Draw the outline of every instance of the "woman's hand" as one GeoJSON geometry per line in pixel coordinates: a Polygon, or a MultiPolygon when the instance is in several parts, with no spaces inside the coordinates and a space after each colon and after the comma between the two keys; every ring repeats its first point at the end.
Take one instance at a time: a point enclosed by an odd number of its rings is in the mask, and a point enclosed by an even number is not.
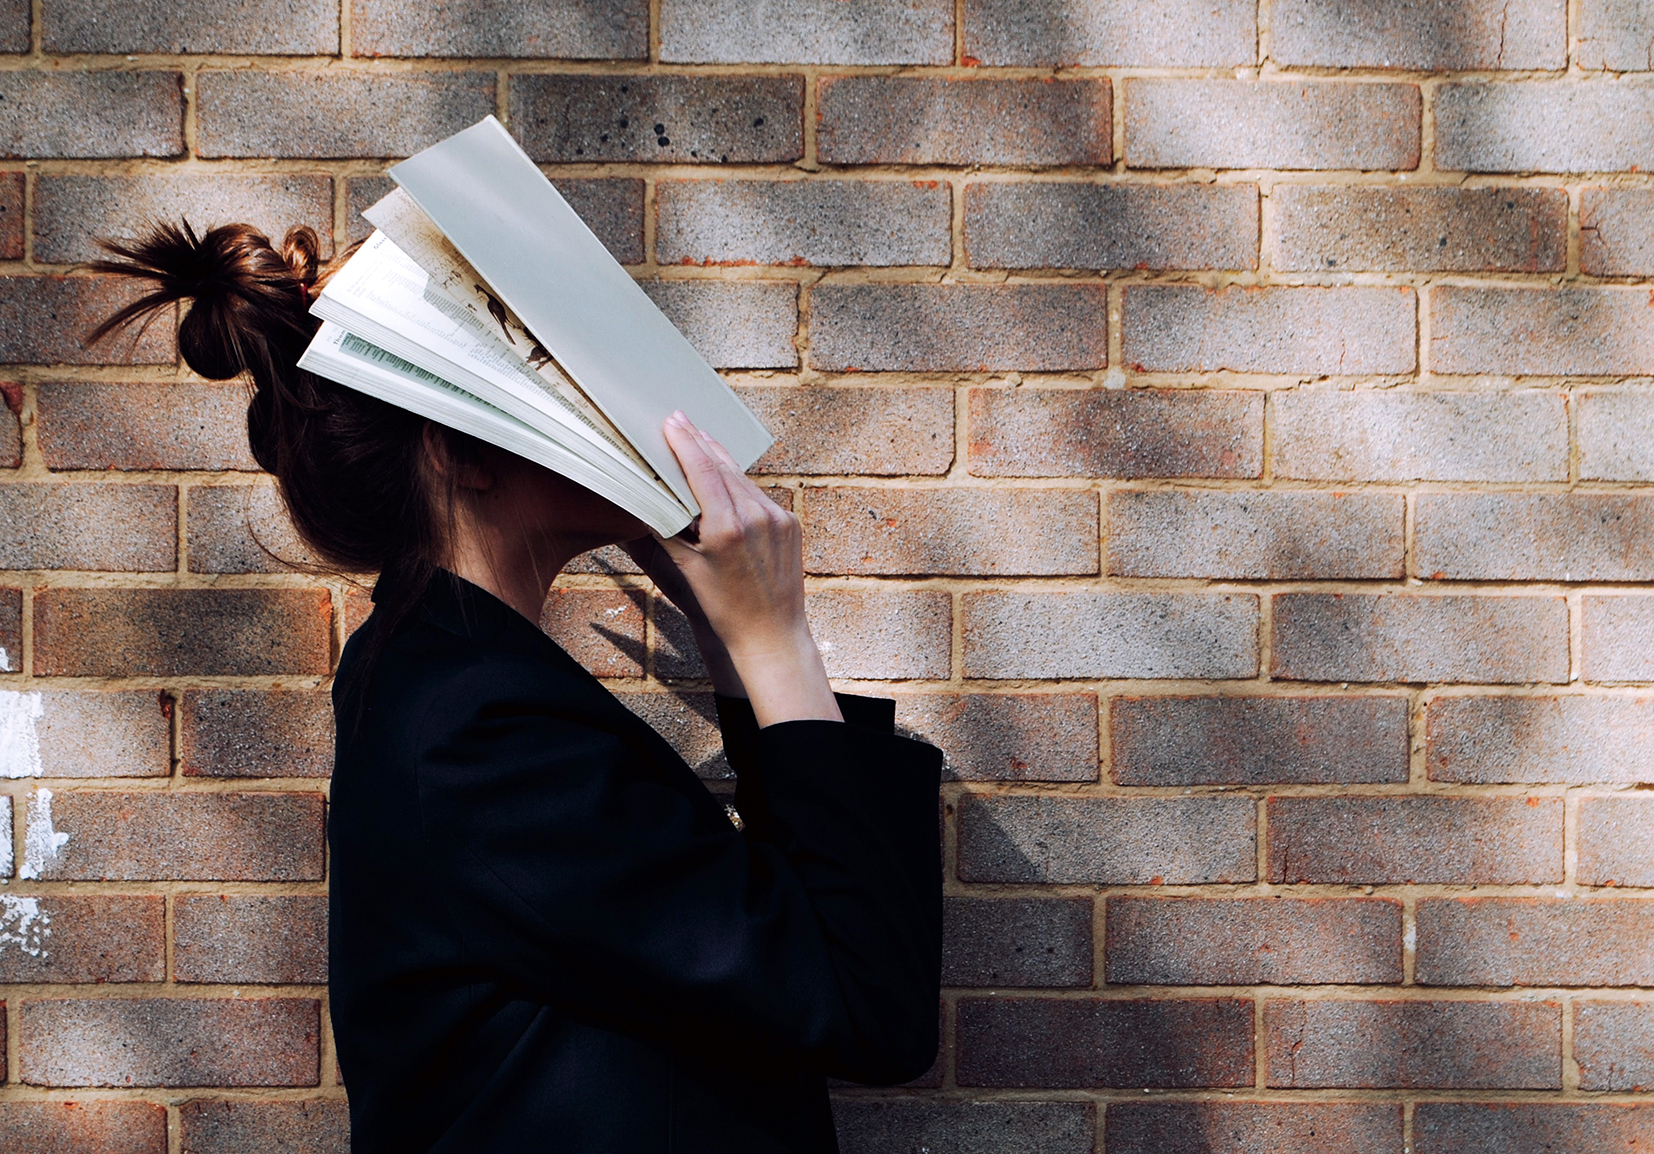
{"type": "MultiPolygon", "coordinates": [[[[706,654],[717,686],[720,662],[726,654],[729,668],[750,699],[760,726],[798,719],[843,720],[805,617],[801,533],[798,519],[769,500],[716,441],[696,429],[680,411],[665,423],[664,432],[702,509],[696,534],[655,540],[676,568],[677,579],[663,572],[655,581],[689,616],[692,626],[704,621],[724,654],[706,654]]],[[[657,558],[632,552],[646,572],[660,568],[657,558]]]]}

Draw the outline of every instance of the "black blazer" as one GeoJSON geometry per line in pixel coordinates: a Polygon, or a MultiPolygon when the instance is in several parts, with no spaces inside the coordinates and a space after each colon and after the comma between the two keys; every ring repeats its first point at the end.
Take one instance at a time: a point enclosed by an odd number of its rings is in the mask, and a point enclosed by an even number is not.
{"type": "MultiPolygon", "coordinates": [[[[697,1154],[837,1150],[824,1079],[896,1084],[924,1073],[936,1053],[940,972],[939,751],[892,734],[892,702],[841,697],[847,724],[799,720],[759,729],[745,701],[717,701],[744,833],[668,744],[527,620],[481,589],[441,572],[417,609],[384,647],[361,696],[335,695],[338,740],[331,809],[330,996],[337,1051],[349,1098],[356,1152],[697,1154]]],[[[348,685],[377,621],[371,617],[345,647],[338,683],[348,685]]]]}

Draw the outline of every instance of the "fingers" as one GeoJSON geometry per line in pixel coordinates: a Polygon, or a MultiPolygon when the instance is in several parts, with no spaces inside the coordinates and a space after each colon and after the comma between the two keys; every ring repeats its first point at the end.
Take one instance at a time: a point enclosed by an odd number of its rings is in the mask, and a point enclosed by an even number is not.
{"type": "Polygon", "coordinates": [[[734,503],[726,478],[724,465],[710,450],[705,440],[680,410],[667,419],[663,426],[663,433],[683,469],[691,491],[701,507],[703,525],[722,523],[730,518],[734,503]]]}
{"type": "Polygon", "coordinates": [[[703,431],[699,433],[706,445],[726,470],[725,480],[726,486],[739,504],[742,496],[747,497],[747,504],[756,501],[763,501],[765,510],[774,504],[763,491],[741,468],[738,463],[716,439],[703,431]]]}

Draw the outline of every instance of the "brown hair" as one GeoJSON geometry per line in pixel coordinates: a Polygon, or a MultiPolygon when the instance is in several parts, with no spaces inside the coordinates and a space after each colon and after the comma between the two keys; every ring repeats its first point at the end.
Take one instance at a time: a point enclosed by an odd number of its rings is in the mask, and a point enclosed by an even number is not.
{"type": "Polygon", "coordinates": [[[274,476],[298,534],[315,554],[340,573],[393,572],[397,578],[378,593],[376,627],[362,671],[422,595],[446,556],[454,490],[434,469],[426,443],[428,425],[438,434],[436,448],[456,460],[474,460],[480,447],[471,438],[299,368],[296,362],[320,324],[307,311],[312,294],[341,262],[323,267],[317,234],[307,226],[289,229],[278,251],[254,226],[228,224],[199,234],[186,222],[157,224],[135,241],[100,241],[118,259],[98,261],[92,267],[147,282],[150,290],[103,322],[88,338],[94,343],[137,322],[150,323],[176,302],[190,302],[177,330],[178,350],[193,371],[212,380],[248,377],[253,389],[248,409],[248,434],[253,457],[274,476]]]}

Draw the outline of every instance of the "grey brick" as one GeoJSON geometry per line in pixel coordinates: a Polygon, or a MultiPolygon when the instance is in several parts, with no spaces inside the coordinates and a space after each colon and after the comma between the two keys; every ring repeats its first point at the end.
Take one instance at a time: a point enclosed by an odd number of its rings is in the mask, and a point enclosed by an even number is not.
{"type": "Polygon", "coordinates": [[[31,46],[31,0],[0,0],[0,53],[27,53],[31,46]]]}
{"type": "Polygon", "coordinates": [[[1126,363],[1141,372],[1210,372],[1225,369],[1238,372],[1334,375],[1408,374],[1417,366],[1416,293],[1412,288],[1370,287],[1282,287],[1210,289],[1193,285],[1133,285],[1124,290],[1122,357],[1126,363]]]}
{"type": "Polygon", "coordinates": [[[236,71],[204,71],[197,76],[197,152],[203,157],[397,157],[409,155],[494,112],[494,74],[490,72],[430,72],[386,74],[236,71]]]}
{"type": "Polygon", "coordinates": [[[171,773],[171,701],[152,690],[86,692],[69,690],[38,690],[39,713],[32,722],[37,743],[39,765],[29,765],[30,750],[9,746],[10,764],[0,766],[8,777],[39,775],[50,778],[96,778],[163,777],[171,773]],[[21,752],[24,762],[11,761],[21,752]]]}
{"type": "Polygon", "coordinates": [[[893,1151],[923,1150],[929,1154],[1093,1154],[1096,1126],[1094,1104],[1077,1102],[1000,1102],[936,1101],[912,1098],[892,1099],[840,1098],[833,1103],[833,1115],[842,1154],[889,1154],[893,1151]]]}
{"type": "Polygon", "coordinates": [[[1435,165],[1440,169],[1482,172],[1582,172],[1645,171],[1654,165],[1654,86],[1632,82],[1590,80],[1444,84],[1437,92],[1435,165]]]}
{"type": "Polygon", "coordinates": [[[1654,55],[1650,52],[1654,39],[1654,11],[1646,0],[1585,0],[1580,7],[1580,23],[1578,29],[1578,61],[1582,68],[1633,72],[1654,70],[1654,55]]]}
{"type": "Polygon", "coordinates": [[[89,261],[108,257],[96,242],[99,237],[132,239],[154,222],[186,219],[199,232],[226,223],[254,224],[277,244],[293,225],[308,225],[318,231],[325,258],[332,254],[333,189],[331,179],[325,176],[236,174],[230,175],[148,174],[135,176],[61,175],[44,174],[36,178],[34,208],[34,259],[50,264],[89,261]]]}
{"type": "Polygon", "coordinates": [[[1001,678],[1197,678],[1220,679],[1254,677],[1258,668],[1258,599],[1244,594],[1074,592],[977,592],[964,595],[964,664],[966,677],[1001,678]]]}
{"type": "Polygon", "coordinates": [[[177,491],[174,486],[83,483],[12,483],[0,487],[0,569],[60,569],[157,572],[176,569],[177,491]]]}
{"type": "Polygon", "coordinates": [[[1478,783],[1554,782],[1572,784],[1654,782],[1654,698],[1563,696],[1447,696],[1430,701],[1426,714],[1426,763],[1432,780],[1478,783]]]}
{"type": "Polygon", "coordinates": [[[1070,182],[994,183],[969,184],[966,191],[964,240],[969,264],[983,268],[1163,269],[1256,269],[1258,262],[1259,202],[1256,185],[1103,185],[1070,182]]]}
{"type": "Polygon", "coordinates": [[[455,0],[439,4],[408,3],[404,0],[351,0],[351,51],[354,56],[551,58],[574,59],[645,59],[648,54],[649,10],[647,0],[455,0]]]}
{"type": "Polygon", "coordinates": [[[1013,369],[1034,372],[1091,370],[1107,364],[1107,293],[1104,285],[1033,285],[924,284],[820,284],[811,289],[811,365],[826,371],[910,371],[979,372],[1013,369]]]}
{"type": "Polygon", "coordinates": [[[1563,805],[1562,798],[1337,796],[1271,798],[1268,804],[1268,881],[1279,884],[1377,885],[1382,884],[1490,885],[1559,882],[1563,876],[1563,805]]]}
{"type": "Polygon", "coordinates": [[[1654,800],[1644,796],[1582,797],[1579,810],[1577,878],[1581,885],[1654,887],[1654,800]]]}
{"type": "Polygon", "coordinates": [[[805,601],[810,623],[830,677],[874,679],[944,679],[950,674],[952,609],[951,596],[942,590],[819,589],[808,593],[805,601]]]}
{"type": "Polygon", "coordinates": [[[1333,682],[1453,682],[1508,683],[1567,680],[1569,670],[1567,605],[1559,595],[1514,597],[1467,595],[1423,596],[1372,594],[1289,593],[1275,595],[1272,675],[1280,679],[1333,682]]]}
{"type": "Polygon", "coordinates": [[[1402,1106],[1398,1103],[1255,1103],[1227,1102],[1118,1102],[1109,1104],[1105,1124],[1106,1149],[1112,1154],[1167,1154],[1172,1151],[1198,1151],[1202,1154],[1249,1154],[1266,1149],[1272,1154],[1390,1154],[1402,1148],[1402,1106]]]}
{"type": "Polygon", "coordinates": [[[1565,375],[1622,375],[1654,372],[1654,320],[1649,317],[1647,293],[1643,289],[1598,287],[1528,289],[1442,286],[1431,289],[1430,367],[1436,372],[1565,375]]]}
{"type": "Polygon", "coordinates": [[[1095,66],[1218,67],[1254,64],[1257,58],[1256,5],[1248,0],[1144,0],[1126,5],[1103,0],[966,0],[964,51],[968,61],[991,65],[1050,67],[1095,66]]]}
{"type": "Polygon", "coordinates": [[[1098,777],[1098,709],[1095,694],[1041,693],[1037,694],[937,694],[903,695],[897,699],[897,724],[941,749],[946,757],[944,780],[985,781],[1095,781],[1098,777]]]}
{"type": "Polygon", "coordinates": [[[1590,1091],[1622,1091],[1643,1092],[1654,1083],[1654,1001],[1588,1001],[1576,1003],[1574,1033],[1574,1057],[1580,1068],[1582,1089],[1590,1091]]]}
{"type": "Polygon", "coordinates": [[[947,472],[954,459],[954,391],[949,388],[902,388],[898,387],[842,388],[748,385],[736,389],[739,396],[776,438],[776,444],[752,467],[754,473],[822,475],[939,475],[947,472]]]}
{"type": "Polygon", "coordinates": [[[799,364],[795,340],[798,325],[797,286],[792,283],[745,281],[678,280],[644,282],[642,288],[708,362],[717,368],[790,368],[799,364]]]}
{"type": "Polygon", "coordinates": [[[1654,596],[1607,596],[1587,595],[1582,599],[1583,639],[1583,675],[1587,681],[1637,681],[1654,680],[1654,596]]]}
{"type": "Polygon", "coordinates": [[[182,75],[168,71],[0,71],[0,99],[8,113],[0,122],[0,158],[78,158],[173,157],[184,153],[182,75]]]}
{"type": "Polygon", "coordinates": [[[1260,476],[1262,465],[1263,393],[1198,389],[1159,390],[1019,389],[974,389],[970,391],[968,443],[971,473],[982,476],[1196,477],[1247,478],[1260,476]]]}
{"type": "Polygon", "coordinates": [[[661,60],[696,63],[800,63],[854,65],[907,64],[952,64],[954,56],[954,7],[950,0],[910,0],[896,5],[879,0],[775,0],[759,4],[731,4],[718,0],[663,0],[660,13],[661,60]]]}
{"type": "Polygon", "coordinates": [[[81,277],[37,276],[0,276],[0,364],[172,364],[176,359],[171,313],[166,309],[146,329],[132,328],[91,348],[83,342],[90,331],[120,308],[143,293],[141,287],[126,279],[108,275],[81,277]]]}
{"type": "Polygon", "coordinates": [[[510,88],[511,129],[524,148],[536,161],[570,163],[627,162],[678,163],[787,163],[803,156],[803,80],[797,76],[761,76],[581,74],[513,76],[510,88]]]}
{"type": "Polygon", "coordinates": [[[1092,902],[1088,899],[991,899],[951,896],[944,901],[943,985],[959,987],[1089,987],[1092,982],[1092,902]]]}
{"type": "Polygon", "coordinates": [[[246,894],[190,894],[174,898],[174,980],[187,983],[316,984],[327,982],[328,915],[326,895],[290,894],[266,896],[246,894]]]}
{"type": "Polygon", "coordinates": [[[394,180],[387,176],[352,176],[347,179],[347,235],[345,243],[352,244],[365,239],[374,231],[373,226],[359,215],[396,188],[394,180]]]}
{"type": "Polygon", "coordinates": [[[179,771],[187,776],[230,777],[328,777],[333,770],[334,722],[329,694],[322,690],[185,689],[179,700],[179,771]]]}
{"type": "MultiPolygon", "coordinates": [[[[186,382],[144,383],[63,381],[42,383],[37,390],[37,438],[48,469],[145,470],[258,470],[246,438],[247,387],[241,382],[186,382]]],[[[109,350],[124,348],[131,338],[116,338],[109,350]]]]}
{"type": "Polygon", "coordinates": [[[187,4],[102,4],[94,0],[43,0],[42,45],[47,54],[97,53],[311,55],[335,55],[339,50],[340,24],[339,5],[329,0],[285,0],[277,14],[257,0],[192,0],[187,4]]]}
{"type": "Polygon", "coordinates": [[[700,692],[634,693],[622,692],[615,694],[627,708],[642,718],[658,733],[668,741],[699,776],[708,780],[733,780],[734,774],[726,759],[718,726],[715,701],[711,693],[700,692]]]}
{"type": "Polygon", "coordinates": [[[1497,5],[1463,0],[1279,0],[1271,13],[1271,58],[1281,65],[1388,68],[1428,71],[1492,70],[1496,69],[1559,70],[1567,65],[1567,0],[1517,0],[1497,5]]]}
{"type": "Polygon", "coordinates": [[[1581,272],[1599,276],[1647,276],[1654,273],[1654,190],[1635,189],[1586,188],[1582,191],[1580,207],[1581,272]]]}
{"type": "Polygon", "coordinates": [[[274,485],[269,485],[190,486],[187,495],[187,526],[188,566],[191,571],[209,573],[283,573],[302,571],[321,562],[302,542],[274,485]]]}
{"type": "Polygon", "coordinates": [[[1157,491],[1109,493],[1106,510],[1107,572],[1113,575],[1255,579],[1393,578],[1402,576],[1404,555],[1403,524],[1404,501],[1399,495],[1356,493],[1157,491]]]}
{"type": "Polygon", "coordinates": [[[1654,580],[1654,498],[1626,493],[1528,494],[1501,492],[1497,493],[1425,493],[1415,498],[1415,553],[1418,572],[1435,579],[1540,580],[1618,582],[1654,580]]]}
{"type": "Polygon", "coordinates": [[[946,265],[951,261],[950,190],[937,182],[885,181],[717,181],[665,181],[657,184],[657,259],[664,264],[742,264],[839,266],[946,265]]]}
{"type": "Polygon", "coordinates": [[[1300,80],[1264,81],[1128,78],[1124,84],[1126,161],[1133,168],[1235,168],[1411,170],[1419,164],[1421,97],[1417,85],[1405,84],[1338,83],[1300,80]]]}
{"type": "Polygon", "coordinates": [[[1218,697],[1116,697],[1110,703],[1114,781],[1121,785],[1249,785],[1279,783],[1405,782],[1408,778],[1408,699],[1392,696],[1334,697],[1218,697]]]}
{"type": "Polygon", "coordinates": [[[1566,265],[1568,198],[1564,190],[1531,188],[1385,188],[1278,184],[1271,193],[1277,239],[1273,267],[1286,270],[1467,271],[1562,272],[1566,265]]]}
{"type": "Polygon", "coordinates": [[[1649,986],[1654,983],[1654,902],[1612,899],[1606,900],[1495,898],[1458,900],[1426,899],[1418,903],[1416,980],[1422,985],[1506,987],[1510,986],[1581,987],[1649,986]]]}
{"type": "Polygon", "coordinates": [[[827,78],[820,81],[818,155],[827,164],[895,164],[1027,166],[1106,165],[1112,161],[1111,88],[1106,80],[937,79],[920,77],[866,76],[827,78]]]}
{"type": "Polygon", "coordinates": [[[1277,477],[1333,481],[1470,481],[1519,482],[1567,480],[1568,473],[1567,407],[1559,395],[1547,393],[1431,393],[1361,390],[1355,391],[1297,390],[1272,395],[1277,477]]]}
{"type": "Polygon", "coordinates": [[[1654,1132],[1654,1107],[1606,1102],[1585,1104],[1420,1102],[1416,1108],[1414,1128],[1416,1154],[1453,1154],[1457,1151],[1497,1151],[1501,1154],[1550,1154],[1561,1151],[1633,1150],[1654,1132]]]}
{"type": "Polygon", "coordinates": [[[183,1103],[179,1109],[182,1137],[181,1154],[349,1154],[350,1134],[348,1106],[344,1100],[257,1101],[200,1099],[183,1103]]]}
{"type": "Polygon", "coordinates": [[[982,796],[965,793],[958,802],[959,878],[965,882],[1056,883],[1115,885],[1240,883],[1256,879],[1256,804],[1249,798],[1065,798],[1034,796],[982,796]]]}
{"type": "Polygon", "coordinates": [[[25,180],[23,172],[0,173],[0,259],[11,260],[21,260],[24,254],[24,190],[25,180]]]}

